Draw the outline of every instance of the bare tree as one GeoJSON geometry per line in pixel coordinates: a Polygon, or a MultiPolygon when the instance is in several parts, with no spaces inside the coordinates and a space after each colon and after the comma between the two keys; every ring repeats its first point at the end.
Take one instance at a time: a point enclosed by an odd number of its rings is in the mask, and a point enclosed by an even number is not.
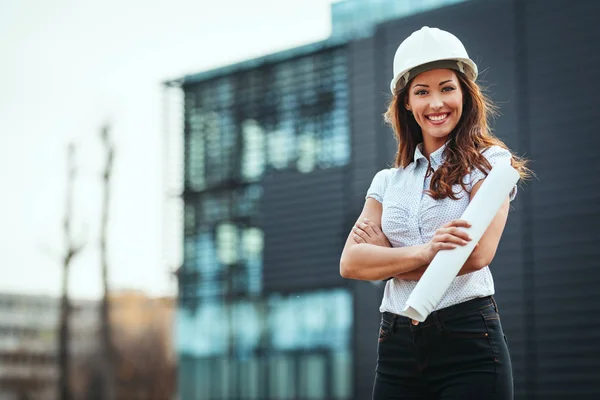
{"type": "MultiPolygon", "coordinates": [[[[139,336],[131,337],[126,334],[115,335],[114,342],[116,356],[115,361],[115,400],[171,400],[176,390],[177,367],[174,361],[168,357],[165,347],[167,345],[164,332],[151,325],[146,326],[139,336]]],[[[80,366],[80,372],[85,382],[79,398],[87,400],[104,400],[100,393],[102,373],[97,366],[99,358],[95,355],[88,355],[86,360],[80,366]]]]}
{"type": "Polygon", "coordinates": [[[114,351],[111,336],[108,273],[107,248],[107,229],[109,218],[109,206],[111,182],[114,154],[114,147],[110,140],[110,131],[109,126],[105,125],[101,131],[101,136],[106,152],[106,161],[103,176],[103,197],[101,227],[100,244],[100,251],[102,275],[103,295],[101,306],[101,316],[100,320],[101,326],[101,346],[103,359],[101,369],[103,388],[103,394],[102,398],[105,400],[115,400],[114,351]]]}
{"type": "Polygon", "coordinates": [[[60,400],[72,400],[69,383],[69,347],[68,349],[70,331],[69,328],[70,307],[69,294],[69,276],[71,263],[73,259],[83,248],[83,243],[76,244],[72,236],[71,225],[73,216],[72,201],[74,182],[76,176],[75,155],[75,147],[72,143],[68,145],[67,163],[68,173],[67,178],[66,205],[63,226],[63,231],[66,248],[63,258],[62,285],[62,290],[59,325],[58,346],[59,376],[58,395],[60,400]]]}

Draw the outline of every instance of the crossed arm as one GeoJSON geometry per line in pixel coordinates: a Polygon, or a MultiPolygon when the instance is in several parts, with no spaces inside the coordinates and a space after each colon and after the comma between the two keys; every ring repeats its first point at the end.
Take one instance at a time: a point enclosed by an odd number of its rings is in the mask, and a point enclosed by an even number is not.
{"type": "MultiPolygon", "coordinates": [[[[365,280],[381,280],[394,277],[406,280],[419,280],[435,255],[439,250],[455,248],[460,245],[465,245],[470,239],[466,233],[461,227],[469,227],[468,222],[461,220],[455,220],[450,222],[437,230],[430,242],[422,245],[393,248],[381,230],[381,224],[382,204],[375,200],[368,198],[358,219],[347,239],[340,260],[340,275],[346,278],[365,280]]],[[[476,271],[490,264],[495,255],[508,216],[509,202],[507,198],[459,273],[461,275],[476,271]]],[[[475,196],[483,180],[475,185],[471,194],[471,199],[475,196]]]]}

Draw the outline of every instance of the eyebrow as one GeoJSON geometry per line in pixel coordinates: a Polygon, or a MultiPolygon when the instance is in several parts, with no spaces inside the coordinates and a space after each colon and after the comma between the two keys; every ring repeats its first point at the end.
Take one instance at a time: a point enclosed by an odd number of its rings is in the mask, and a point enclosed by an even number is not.
{"type": "MultiPolygon", "coordinates": [[[[445,80],[447,81],[443,81],[439,83],[440,86],[446,83],[451,82],[453,81],[451,80],[445,80]]],[[[414,87],[420,86],[429,88],[429,86],[424,84],[416,84],[414,87]]]]}

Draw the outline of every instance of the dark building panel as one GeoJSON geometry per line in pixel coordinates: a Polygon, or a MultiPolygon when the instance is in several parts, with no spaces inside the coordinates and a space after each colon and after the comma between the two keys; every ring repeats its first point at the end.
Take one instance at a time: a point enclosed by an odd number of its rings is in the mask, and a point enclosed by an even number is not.
{"type": "MultiPolygon", "coordinates": [[[[372,37],[351,43],[348,47],[348,53],[351,94],[350,108],[352,147],[352,162],[350,166],[348,206],[346,217],[346,230],[349,231],[361,212],[367,190],[376,172],[390,166],[391,162],[380,153],[384,142],[381,130],[382,123],[383,103],[380,88],[377,84],[380,63],[377,57],[380,52],[377,45],[377,38],[372,37]]],[[[354,399],[367,399],[371,397],[376,361],[378,327],[380,319],[379,308],[383,286],[367,282],[355,281],[350,284],[353,289],[355,324],[353,328],[354,381],[356,385],[353,389],[354,399]]]]}
{"type": "Polygon", "coordinates": [[[378,115],[380,109],[375,94],[375,75],[376,71],[375,42],[373,37],[350,43],[348,47],[348,53],[350,97],[350,121],[351,131],[352,161],[349,177],[350,181],[349,216],[348,224],[353,224],[356,220],[364,203],[364,196],[379,165],[377,157],[377,147],[380,141],[377,135],[376,126],[379,120],[378,115]]]}
{"type": "Polygon", "coordinates": [[[354,298],[354,308],[356,325],[354,327],[354,344],[353,348],[354,354],[354,363],[355,367],[354,376],[355,385],[354,390],[354,399],[367,399],[371,398],[376,367],[379,326],[381,318],[379,311],[383,289],[383,285],[376,285],[370,282],[356,281],[352,283],[354,298]]]}
{"type": "Polygon", "coordinates": [[[598,224],[600,220],[600,187],[596,184],[600,170],[596,152],[600,144],[600,137],[597,133],[597,98],[600,88],[597,77],[597,66],[600,61],[598,50],[600,31],[596,28],[599,14],[597,2],[579,1],[527,1],[523,6],[526,36],[524,42],[529,56],[526,73],[528,92],[528,126],[531,143],[531,156],[535,161],[535,171],[540,178],[532,183],[533,239],[535,275],[535,322],[537,369],[536,391],[540,399],[552,396],[568,396],[586,398],[600,393],[598,378],[600,371],[599,325],[600,294],[596,283],[600,281],[598,262],[600,255],[598,224]]]}
{"type": "Polygon", "coordinates": [[[307,174],[295,172],[281,172],[267,177],[264,181],[263,219],[262,224],[265,236],[264,288],[266,292],[313,290],[318,287],[343,286],[346,282],[339,276],[339,260],[346,234],[343,226],[345,201],[346,201],[344,182],[345,168],[314,171],[307,174]]]}

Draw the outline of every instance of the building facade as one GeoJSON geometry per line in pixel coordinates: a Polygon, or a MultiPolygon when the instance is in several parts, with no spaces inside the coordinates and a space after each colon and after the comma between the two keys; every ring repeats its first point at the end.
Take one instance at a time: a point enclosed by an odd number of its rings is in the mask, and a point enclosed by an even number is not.
{"type": "MultiPolygon", "coordinates": [[[[56,395],[58,382],[57,339],[60,299],[48,296],[39,296],[5,293],[0,293],[0,398],[5,399],[37,398],[54,399],[56,395]]],[[[96,301],[74,300],[70,303],[72,307],[71,322],[71,337],[69,352],[73,362],[89,355],[96,349],[95,334],[98,327],[98,310],[96,301]]]]}
{"type": "MultiPolygon", "coordinates": [[[[323,251],[317,248],[317,241],[304,241],[305,227],[288,225],[284,217],[268,213],[269,203],[279,203],[277,196],[289,195],[277,182],[283,175],[303,180],[321,176],[327,180],[329,171],[339,178],[350,157],[348,115],[347,63],[344,47],[324,43],[294,50],[293,55],[278,62],[208,79],[189,78],[183,87],[185,94],[185,227],[184,264],[178,274],[180,281],[179,335],[181,398],[239,398],[243,394],[251,398],[287,398],[291,389],[296,397],[350,399],[350,333],[352,306],[350,294],[344,287],[310,289],[292,286],[280,291],[281,274],[296,263],[318,272],[317,263],[322,262],[323,251]],[[279,247],[276,240],[290,241],[290,235],[297,235],[297,255],[290,259],[268,251],[270,246],[279,247]],[[282,237],[276,231],[287,224],[287,235],[282,237]]],[[[315,222],[326,217],[327,208],[316,206],[315,222]]],[[[328,250],[330,260],[336,259],[337,245],[328,250]]],[[[310,193],[318,185],[316,181],[304,183],[310,193]]],[[[330,225],[341,228],[340,221],[333,219],[330,225]]],[[[306,199],[289,199],[297,203],[306,203],[306,199]]],[[[340,192],[331,195],[342,200],[340,192]]]]}
{"type": "Polygon", "coordinates": [[[495,133],[514,151],[529,158],[538,177],[520,189],[492,267],[498,300],[513,359],[517,399],[594,398],[600,395],[597,331],[593,329],[600,321],[595,312],[600,300],[595,283],[600,280],[597,224],[600,220],[600,189],[593,185],[597,172],[594,98],[599,85],[593,76],[600,30],[594,22],[600,11],[596,2],[495,0],[464,2],[376,25],[368,35],[335,36],[322,42],[188,77],[175,82],[184,94],[184,263],[178,271],[179,295],[176,344],[179,357],[179,398],[184,399],[370,399],[375,367],[381,286],[372,283],[343,280],[339,276],[339,257],[348,232],[361,210],[366,191],[376,171],[391,166],[397,144],[381,117],[387,105],[394,52],[401,40],[423,25],[441,27],[459,36],[482,71],[479,79],[503,114],[494,124],[495,133]]]}

